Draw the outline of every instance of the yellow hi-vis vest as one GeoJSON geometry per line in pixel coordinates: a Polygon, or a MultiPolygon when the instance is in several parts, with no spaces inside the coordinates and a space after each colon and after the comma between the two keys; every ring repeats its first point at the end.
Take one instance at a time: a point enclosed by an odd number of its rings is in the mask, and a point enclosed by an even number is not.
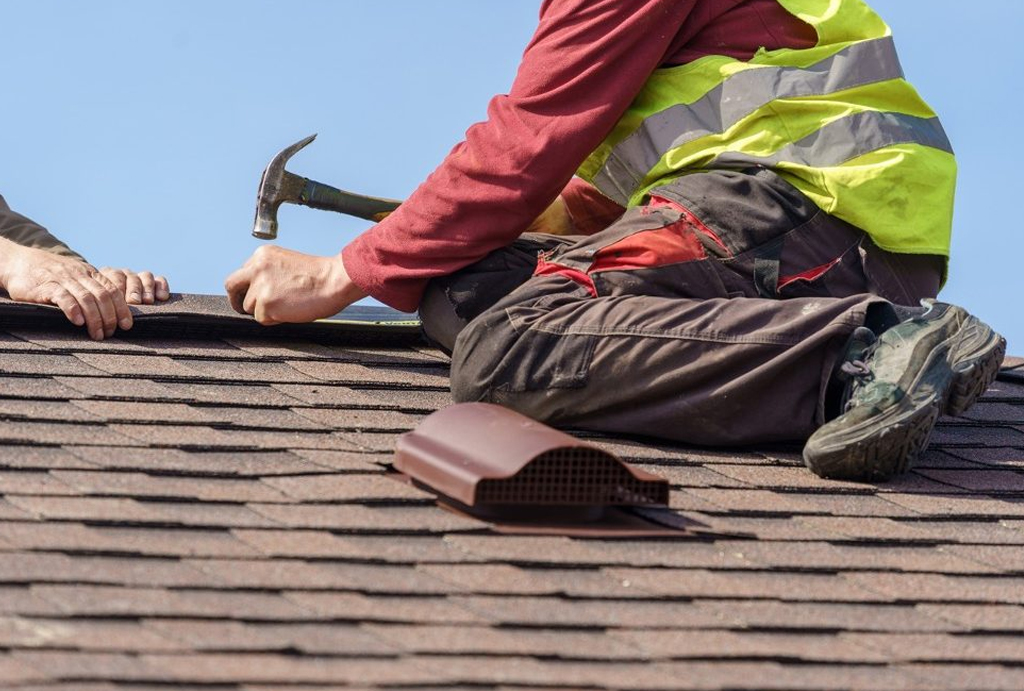
{"type": "Polygon", "coordinates": [[[819,44],[809,49],[760,50],[749,62],[723,56],[707,56],[687,64],[656,70],[603,144],[584,162],[578,174],[623,206],[641,205],[651,189],[685,174],[723,168],[738,169],[760,166],[772,169],[812,199],[822,209],[864,230],[882,248],[895,252],[948,256],[957,168],[951,146],[936,115],[903,76],[889,28],[862,0],[777,0],[789,12],[814,27],[819,44]]]}

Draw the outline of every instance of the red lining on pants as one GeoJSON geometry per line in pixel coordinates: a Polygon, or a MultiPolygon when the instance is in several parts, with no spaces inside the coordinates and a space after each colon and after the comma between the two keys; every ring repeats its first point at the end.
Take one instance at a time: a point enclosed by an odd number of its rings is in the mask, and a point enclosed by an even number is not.
{"type": "Polygon", "coordinates": [[[597,273],[607,271],[619,271],[651,268],[690,261],[705,259],[708,255],[688,220],[684,219],[670,225],[650,230],[641,231],[630,235],[597,251],[588,273],[597,273]]]}
{"type": "Polygon", "coordinates": [[[797,281],[812,281],[822,276],[835,266],[840,263],[842,257],[838,257],[830,262],[808,270],[798,274],[779,278],[777,288],[780,290],[786,286],[797,281]]]}
{"type": "Polygon", "coordinates": [[[673,200],[656,195],[652,195],[647,206],[652,209],[661,208],[670,208],[682,214],[685,220],[692,224],[692,226],[705,235],[717,245],[725,252],[725,256],[732,256],[732,252],[715,232],[706,225],[692,212],[684,206],[673,200]]]}
{"type": "Polygon", "coordinates": [[[554,275],[566,278],[580,285],[587,290],[591,297],[597,297],[597,290],[591,277],[585,272],[555,263],[549,262],[543,257],[539,257],[533,276],[550,276],[554,275]]]}

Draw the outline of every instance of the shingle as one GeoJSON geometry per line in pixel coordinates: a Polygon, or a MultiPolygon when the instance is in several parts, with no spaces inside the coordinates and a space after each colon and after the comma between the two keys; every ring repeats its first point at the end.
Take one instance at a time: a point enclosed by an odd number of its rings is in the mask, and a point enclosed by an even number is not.
{"type": "Polygon", "coordinates": [[[33,443],[46,445],[63,444],[104,445],[131,445],[131,440],[108,426],[92,424],[76,424],[52,422],[9,421],[0,425],[0,444],[22,444],[33,443]]]}
{"type": "Polygon", "coordinates": [[[1024,551],[1019,543],[1015,544],[997,545],[957,545],[946,547],[944,551],[993,567],[1002,572],[1010,572],[1024,574],[1024,551]]]}
{"type": "Polygon", "coordinates": [[[383,384],[424,388],[429,387],[447,389],[450,384],[447,367],[424,368],[371,366],[351,363],[313,361],[290,361],[287,363],[297,370],[315,379],[338,384],[383,384]]]}
{"type": "Polygon", "coordinates": [[[716,571],[704,569],[670,569],[612,568],[606,570],[609,575],[626,582],[632,587],[656,596],[695,598],[732,598],[773,599],[797,602],[804,601],[837,602],[885,601],[885,597],[850,584],[835,574],[798,573],[779,571],[716,571]]]}
{"type": "Polygon", "coordinates": [[[389,463],[392,459],[390,455],[352,451],[295,449],[294,454],[320,466],[346,472],[380,472],[382,463],[389,463]]]}
{"type": "Polygon", "coordinates": [[[432,506],[402,506],[380,507],[359,505],[271,504],[250,504],[251,509],[284,525],[297,528],[323,528],[339,531],[425,533],[436,533],[478,530],[486,526],[481,522],[439,510],[432,506]]]}
{"type": "Polygon", "coordinates": [[[395,503],[433,503],[434,496],[409,484],[381,474],[348,474],[326,474],[265,478],[264,483],[289,496],[302,501],[310,501],[368,503],[380,502],[395,503]]]}
{"type": "Polygon", "coordinates": [[[7,374],[24,374],[42,376],[70,375],[83,376],[94,376],[103,372],[72,355],[62,355],[45,352],[30,351],[6,353],[0,359],[0,373],[7,374]]]}
{"type": "Polygon", "coordinates": [[[949,448],[947,452],[958,457],[974,463],[994,466],[1002,468],[1013,468],[1017,469],[1024,468],[1024,449],[1014,448],[993,447],[989,448],[973,447],[969,448],[949,448]]]}
{"type": "Polygon", "coordinates": [[[940,519],[900,522],[927,539],[940,543],[1024,545],[1024,532],[1016,531],[1010,521],[998,521],[998,516],[993,516],[991,520],[976,520],[966,519],[949,521],[940,519]]]}
{"type": "MultiPolygon", "coordinates": [[[[82,376],[78,377],[55,377],[56,381],[68,388],[87,396],[126,400],[173,400],[182,398],[165,386],[143,378],[126,378],[120,379],[107,376],[99,376],[89,377],[82,376]]],[[[71,396],[71,398],[81,398],[81,396],[71,396]]]]}
{"type": "Polygon", "coordinates": [[[233,621],[217,621],[174,619],[155,619],[144,621],[143,625],[169,639],[179,641],[183,649],[198,651],[300,651],[309,654],[356,656],[388,656],[396,652],[393,647],[358,627],[335,624],[281,624],[267,623],[251,624],[233,621]]]}
{"type": "Polygon", "coordinates": [[[1017,503],[993,498],[980,494],[962,493],[958,495],[904,495],[894,494],[885,496],[885,501],[910,509],[919,516],[939,519],[981,517],[1024,517],[1024,503],[1017,503]]]}
{"type": "Polygon", "coordinates": [[[299,431],[325,431],[330,428],[292,410],[282,409],[272,409],[253,410],[245,407],[208,406],[202,409],[209,419],[215,421],[219,424],[249,428],[272,430],[299,431]]]}
{"type": "MultiPolygon", "coordinates": [[[[97,370],[113,375],[133,377],[175,377],[194,378],[198,376],[196,371],[189,367],[168,357],[160,355],[134,355],[99,353],[77,353],[74,357],[86,364],[93,373],[97,370]]],[[[72,374],[61,371],[53,374],[72,374]]],[[[79,372],[84,375],[91,372],[79,372]]]]}
{"type": "MultiPolygon", "coordinates": [[[[853,519],[843,516],[800,516],[796,520],[805,525],[819,529],[829,535],[828,539],[847,538],[872,542],[896,543],[901,542],[930,542],[935,539],[933,533],[921,529],[916,521],[899,521],[891,518],[864,516],[853,519]]],[[[954,526],[950,525],[951,531],[954,526]]]]}
{"type": "Polygon", "coordinates": [[[927,616],[908,605],[894,604],[822,603],[801,602],[797,603],[745,600],[706,600],[695,604],[707,613],[717,615],[731,628],[832,630],[874,631],[889,632],[930,632],[956,630],[956,626],[927,616]]]}
{"type": "Polygon", "coordinates": [[[68,400],[81,397],[81,392],[63,384],[58,380],[47,377],[37,377],[25,376],[21,377],[3,376],[0,379],[0,396],[14,398],[46,400],[68,400]]]}
{"type": "Polygon", "coordinates": [[[60,610],[54,604],[38,596],[30,587],[22,585],[6,585],[0,587],[0,615],[16,615],[30,617],[46,617],[60,615],[60,610]]]}
{"type": "Polygon", "coordinates": [[[1011,469],[989,470],[980,470],[959,471],[953,470],[921,470],[922,474],[946,484],[951,485],[975,492],[998,493],[1024,493],[1024,475],[1011,469]]]}
{"type": "Polygon", "coordinates": [[[181,364],[186,364],[192,372],[192,377],[233,382],[289,383],[304,383],[317,381],[313,378],[284,363],[259,360],[238,361],[234,360],[178,360],[181,364]]]}
{"type": "Polygon", "coordinates": [[[244,430],[224,429],[221,433],[229,446],[287,450],[306,449],[320,449],[358,451],[358,447],[336,433],[324,433],[309,431],[244,430]]]}
{"type": "MultiPolygon", "coordinates": [[[[46,680],[50,678],[46,673],[30,665],[26,661],[14,658],[10,652],[2,652],[0,656],[0,683],[9,684],[18,684],[20,689],[28,689],[24,685],[32,682],[46,680]]],[[[81,691],[113,691],[110,689],[87,689],[83,687],[81,691]]]]}
{"type": "Polygon", "coordinates": [[[767,567],[793,569],[809,569],[835,571],[878,570],[894,570],[957,573],[990,573],[993,569],[961,558],[931,545],[853,544],[836,545],[817,542],[770,543],[750,541],[730,543],[718,543],[739,553],[752,563],[767,567]]]}
{"type": "Polygon", "coordinates": [[[45,519],[83,521],[112,524],[158,522],[159,516],[132,498],[77,497],[13,496],[8,499],[17,507],[45,519]]]}
{"type": "Polygon", "coordinates": [[[238,504],[188,501],[169,501],[162,499],[156,501],[140,501],[162,524],[177,526],[204,528],[270,528],[281,527],[275,521],[255,513],[246,507],[238,504]]]}
{"type": "Polygon", "coordinates": [[[427,562],[448,563],[481,561],[453,547],[442,537],[437,535],[404,536],[390,535],[385,540],[376,535],[350,535],[340,536],[324,531],[290,529],[286,530],[235,530],[234,534],[247,544],[267,555],[288,557],[349,559],[391,563],[412,564],[427,562]]]}
{"type": "Polygon", "coordinates": [[[475,596],[450,596],[450,600],[497,624],[533,626],[603,627],[660,627],[683,628],[712,628],[724,626],[724,619],[712,612],[689,602],[626,600],[584,600],[553,597],[475,596]]]}
{"type": "Polygon", "coordinates": [[[452,655],[528,655],[569,659],[612,660],[639,660],[642,656],[638,648],[623,639],[600,632],[548,631],[529,629],[501,629],[473,626],[451,626],[372,624],[363,628],[393,645],[410,652],[452,655]]]}
{"type": "Polygon", "coordinates": [[[0,472],[0,494],[9,495],[76,495],[81,493],[61,480],[57,476],[45,471],[5,470],[0,472]]]}
{"type": "Polygon", "coordinates": [[[203,426],[194,426],[143,424],[111,424],[108,428],[129,439],[148,444],[165,446],[198,447],[231,447],[240,445],[225,433],[219,430],[203,426]]]}
{"type": "Polygon", "coordinates": [[[68,469],[93,467],[88,463],[76,457],[63,448],[55,447],[2,444],[0,448],[0,467],[15,469],[34,470],[45,470],[53,468],[61,468],[68,469]]]}
{"type": "Polygon", "coordinates": [[[202,500],[236,502],[268,502],[291,501],[286,495],[260,481],[244,478],[192,478],[156,475],[142,473],[122,472],[55,470],[52,475],[83,494],[135,497],[193,498],[202,500]]]}
{"type": "Polygon", "coordinates": [[[311,683],[338,684],[405,684],[429,681],[428,676],[418,666],[389,659],[366,659],[303,657],[265,653],[245,654],[233,653],[229,654],[181,655],[144,655],[143,660],[160,670],[159,679],[165,682],[239,683],[246,682],[262,685],[276,682],[290,685],[311,683]]]}
{"type": "Polygon", "coordinates": [[[79,414],[82,419],[100,418],[108,422],[150,422],[173,423],[210,423],[218,420],[199,408],[179,403],[160,402],[83,400],[75,401],[72,405],[79,409],[79,414]]]}
{"type": "Polygon", "coordinates": [[[724,548],[715,543],[689,539],[673,540],[578,540],[562,537],[492,535],[450,535],[445,538],[448,543],[479,559],[523,564],[594,565],[657,566],[726,568],[749,567],[750,562],[734,550],[724,548]]]}
{"type": "Polygon", "coordinates": [[[610,632],[611,637],[635,646],[651,659],[717,659],[721,660],[736,659],[797,660],[807,662],[853,663],[882,663],[890,659],[886,653],[870,647],[858,645],[856,641],[839,635],[816,632],[805,633],[686,630],[621,630],[610,632]]]}
{"type": "Polygon", "coordinates": [[[465,594],[551,595],[560,594],[577,596],[617,598],[644,597],[644,593],[614,574],[594,569],[530,569],[497,563],[493,564],[419,564],[416,569],[448,584],[450,591],[465,594]]]}
{"type": "Polygon", "coordinates": [[[951,602],[1009,604],[1024,604],[1024,577],[1003,577],[991,576],[985,577],[948,575],[941,573],[845,573],[844,578],[869,590],[887,595],[895,599],[913,602],[951,602]]]}
{"type": "Polygon", "coordinates": [[[273,388],[296,400],[309,405],[317,405],[351,407],[382,407],[380,399],[365,392],[356,390],[349,387],[319,383],[314,385],[288,384],[272,384],[273,388]]]}
{"type": "Polygon", "coordinates": [[[47,350],[46,346],[32,342],[32,338],[33,334],[16,331],[9,331],[6,333],[0,333],[0,352],[9,352],[36,351],[47,350]]]}
{"type": "Polygon", "coordinates": [[[13,649],[50,648],[69,648],[88,651],[129,652],[166,652],[183,650],[181,645],[173,642],[153,631],[147,630],[137,622],[123,621],[83,621],[64,618],[48,619],[19,618],[15,619],[0,619],[0,645],[13,649]]]}
{"type": "Polygon", "coordinates": [[[77,456],[93,465],[110,469],[188,475],[200,477],[213,476],[223,477],[232,476],[247,477],[322,471],[321,467],[305,461],[292,453],[281,451],[273,452],[248,451],[244,453],[226,452],[188,452],[176,449],[129,448],[107,447],[68,447],[77,456]]]}
{"type": "Polygon", "coordinates": [[[286,407],[298,404],[297,400],[266,384],[239,383],[235,384],[180,381],[165,381],[160,384],[173,398],[190,402],[218,405],[235,405],[253,407],[286,407]]]}
{"type": "Polygon", "coordinates": [[[258,552],[226,531],[176,528],[172,529],[148,527],[111,527],[87,526],[75,523],[9,523],[0,523],[0,539],[18,548],[33,550],[56,550],[72,553],[109,553],[163,556],[209,556],[224,557],[253,556],[258,552]]]}
{"type": "MultiPolygon", "coordinates": [[[[751,515],[784,515],[816,513],[818,510],[805,495],[791,494],[760,489],[737,489],[689,488],[684,493],[694,496],[707,502],[721,511],[751,515]]],[[[669,505],[673,508],[684,508],[674,501],[669,505]]],[[[709,507],[708,512],[715,510],[709,507]]]]}
{"type": "Polygon", "coordinates": [[[1017,691],[1024,687],[1024,669],[1017,667],[969,664],[964,665],[926,663],[902,665],[900,669],[913,677],[921,689],[961,689],[968,688],[972,691],[1017,691]]]}
{"type": "Polygon", "coordinates": [[[407,411],[423,411],[432,412],[450,405],[454,402],[449,391],[435,390],[408,390],[396,391],[392,389],[378,389],[356,386],[356,390],[378,401],[381,406],[407,411]]]}
{"type": "Polygon", "coordinates": [[[1024,606],[1017,605],[941,603],[937,604],[922,603],[916,606],[917,610],[931,617],[946,621],[963,631],[1009,632],[1017,634],[1024,629],[1024,606]]]}
{"type": "Polygon", "coordinates": [[[76,684],[91,680],[121,680],[154,679],[156,674],[144,662],[132,655],[117,653],[65,651],[16,651],[13,655],[15,659],[46,673],[46,678],[70,680],[76,684]]]}
{"type": "Polygon", "coordinates": [[[995,403],[979,402],[964,413],[964,417],[971,420],[994,422],[1004,422],[1018,424],[1024,419],[1024,405],[1017,405],[1005,403],[995,403]]]}
{"type": "Polygon", "coordinates": [[[0,399],[0,420],[7,419],[24,419],[34,421],[43,421],[98,422],[100,418],[69,402],[48,400],[44,401],[9,399],[0,399]]]}
{"type": "Polygon", "coordinates": [[[364,432],[357,430],[351,431],[335,432],[333,436],[351,448],[365,451],[382,453],[393,452],[396,446],[398,435],[391,433],[364,432]]]}
{"type": "Polygon", "coordinates": [[[430,575],[406,566],[354,564],[350,563],[312,562],[297,560],[236,560],[194,559],[186,562],[200,571],[215,576],[223,585],[237,588],[267,590],[320,590],[421,595],[444,594],[453,589],[430,575]]]}
{"type": "Polygon", "coordinates": [[[943,425],[937,425],[932,435],[931,443],[940,446],[975,446],[975,445],[996,447],[1015,446],[1024,446],[1024,433],[1007,426],[943,425]]]}
{"type": "Polygon", "coordinates": [[[368,595],[356,593],[337,593],[302,591],[290,591],[285,594],[292,601],[322,618],[350,622],[407,622],[453,624],[484,624],[483,616],[467,609],[451,598],[439,597],[368,595]]]}
{"type": "Polygon", "coordinates": [[[57,605],[63,612],[73,616],[114,617],[185,616],[259,620],[304,620],[310,617],[310,613],[279,594],[215,590],[173,590],[151,588],[84,585],[37,585],[32,588],[33,593],[57,605]]]}
{"type": "Polygon", "coordinates": [[[324,427],[341,430],[379,431],[392,432],[405,432],[410,431],[416,427],[423,418],[395,411],[371,410],[360,410],[317,408],[296,408],[293,412],[324,427]]]}
{"type": "Polygon", "coordinates": [[[887,655],[888,661],[911,662],[997,662],[1024,663],[1024,640],[1018,637],[938,634],[844,633],[839,635],[842,639],[887,655]]]}
{"type": "Polygon", "coordinates": [[[176,559],[129,557],[111,557],[87,555],[71,555],[49,552],[0,552],[0,581],[7,583],[40,583],[93,584],[181,587],[185,586],[202,587],[215,584],[217,580],[176,559]]]}

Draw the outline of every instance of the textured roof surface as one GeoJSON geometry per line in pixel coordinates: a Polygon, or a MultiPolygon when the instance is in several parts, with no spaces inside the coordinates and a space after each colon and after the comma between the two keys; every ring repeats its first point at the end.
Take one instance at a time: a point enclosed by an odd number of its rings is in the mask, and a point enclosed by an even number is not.
{"type": "Polygon", "coordinates": [[[673,482],[672,507],[723,536],[717,539],[623,540],[509,536],[436,507],[429,495],[385,476],[397,436],[449,401],[446,358],[422,346],[341,346],[336,338],[218,326],[186,313],[171,329],[144,329],[97,345],[42,313],[0,308],[0,688],[98,690],[167,688],[256,690],[401,687],[703,689],[1022,689],[1024,680],[1024,361],[1016,360],[967,419],[941,423],[925,461],[907,478],[879,486],[822,481],[801,467],[797,448],[711,451],[604,438],[598,443],[673,482]]]}

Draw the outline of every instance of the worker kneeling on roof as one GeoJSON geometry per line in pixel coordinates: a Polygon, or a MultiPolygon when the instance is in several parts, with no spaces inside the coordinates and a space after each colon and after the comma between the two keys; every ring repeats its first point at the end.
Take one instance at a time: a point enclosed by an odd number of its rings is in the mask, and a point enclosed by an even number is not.
{"type": "Polygon", "coordinates": [[[130,329],[134,321],[127,303],[148,304],[169,299],[169,289],[166,279],[146,271],[136,273],[128,269],[96,268],[37,223],[13,211],[0,195],[0,288],[14,300],[58,306],[75,325],[84,326],[95,341],[110,337],[117,328],[130,329]]]}
{"type": "Polygon", "coordinates": [[[952,148],[936,115],[904,78],[888,25],[861,0],[546,0],[510,93],[491,100],[487,121],[470,127],[466,137],[402,206],[333,257],[311,257],[277,247],[263,247],[225,284],[235,307],[268,324],[325,318],[368,294],[400,310],[420,310],[427,336],[452,354],[452,390],[456,400],[497,402],[548,423],[716,446],[806,439],[805,462],[821,476],[878,480],[906,470],[923,451],[939,414],[961,414],[994,379],[1006,345],[1000,335],[961,308],[932,301],[946,276],[956,172],[952,148]]]}

